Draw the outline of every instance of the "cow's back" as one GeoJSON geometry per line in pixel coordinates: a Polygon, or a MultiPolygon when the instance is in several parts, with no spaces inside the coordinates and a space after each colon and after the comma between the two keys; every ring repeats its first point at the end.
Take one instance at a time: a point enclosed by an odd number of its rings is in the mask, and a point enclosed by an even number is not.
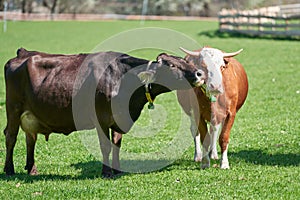
{"type": "Polygon", "coordinates": [[[234,58],[230,58],[226,61],[229,62],[225,65],[228,67],[224,70],[223,75],[223,83],[227,94],[233,93],[230,95],[234,96],[237,96],[236,111],[237,111],[241,108],[245,101],[248,93],[248,81],[246,73],[243,67],[240,62],[239,62],[234,58]],[[228,74],[227,72],[226,70],[228,70],[228,74]]]}

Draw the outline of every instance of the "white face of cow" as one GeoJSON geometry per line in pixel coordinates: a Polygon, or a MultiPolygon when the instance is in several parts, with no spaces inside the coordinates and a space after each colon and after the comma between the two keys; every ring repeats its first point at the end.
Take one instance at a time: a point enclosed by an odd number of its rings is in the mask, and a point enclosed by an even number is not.
{"type": "Polygon", "coordinates": [[[227,58],[235,56],[239,54],[243,49],[240,50],[236,52],[230,53],[225,53],[217,49],[205,47],[206,48],[203,48],[199,51],[193,52],[195,51],[190,51],[183,48],[179,48],[184,52],[187,53],[189,57],[187,59],[195,65],[206,73],[207,78],[205,82],[207,86],[207,90],[213,95],[216,95],[224,92],[222,81],[222,74],[221,70],[225,65],[224,58],[227,58]]]}
{"type": "Polygon", "coordinates": [[[222,83],[222,78],[221,67],[226,65],[223,58],[223,54],[220,50],[212,48],[203,48],[200,52],[199,60],[200,62],[200,68],[206,68],[207,70],[207,83],[206,81],[207,88],[210,93],[214,93],[216,94],[221,93],[225,92],[224,91],[222,83]]]}

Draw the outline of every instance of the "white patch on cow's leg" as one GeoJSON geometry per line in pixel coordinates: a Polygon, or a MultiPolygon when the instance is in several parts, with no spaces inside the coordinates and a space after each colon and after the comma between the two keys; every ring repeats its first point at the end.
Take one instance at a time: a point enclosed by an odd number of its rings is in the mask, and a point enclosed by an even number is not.
{"type": "Polygon", "coordinates": [[[231,168],[229,166],[228,156],[227,158],[228,146],[229,146],[228,143],[225,150],[222,154],[221,157],[220,168],[223,169],[227,169],[231,168]]]}
{"type": "Polygon", "coordinates": [[[210,151],[211,142],[209,132],[204,139],[202,147],[203,152],[202,157],[203,155],[202,160],[201,167],[202,169],[209,168],[210,166],[209,149],[210,151]]]}
{"type": "Polygon", "coordinates": [[[196,162],[201,162],[202,158],[201,145],[200,139],[200,135],[198,132],[198,136],[197,134],[194,138],[195,147],[194,160],[196,162]]]}
{"type": "Polygon", "coordinates": [[[190,116],[191,125],[190,128],[192,135],[194,138],[195,151],[194,154],[194,161],[196,162],[200,162],[202,159],[201,145],[200,138],[200,133],[199,133],[197,125],[193,116],[190,116]]]}
{"type": "Polygon", "coordinates": [[[222,127],[222,123],[218,124],[214,126],[211,123],[210,128],[211,143],[212,141],[211,146],[211,150],[210,148],[211,152],[210,157],[212,159],[216,159],[214,160],[218,159],[217,144],[217,139],[218,141],[220,131],[222,127]]]}

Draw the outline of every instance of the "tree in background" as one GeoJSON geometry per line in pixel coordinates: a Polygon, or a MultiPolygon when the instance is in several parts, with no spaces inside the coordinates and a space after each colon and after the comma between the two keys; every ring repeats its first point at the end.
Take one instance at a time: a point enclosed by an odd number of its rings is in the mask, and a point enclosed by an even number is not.
{"type": "MultiPolygon", "coordinates": [[[[25,13],[37,12],[42,13],[50,12],[51,13],[86,13],[109,14],[133,14],[140,15],[142,12],[142,8],[143,0],[6,0],[9,3],[9,10],[19,10],[25,13]]],[[[224,8],[232,9],[231,8],[243,10],[244,9],[250,9],[267,6],[299,3],[299,0],[149,0],[148,3],[147,15],[168,15],[191,16],[204,16],[206,17],[217,16],[218,11],[224,8]]],[[[3,10],[3,4],[4,0],[0,0],[0,11],[3,10]]]]}
{"type": "Polygon", "coordinates": [[[21,0],[21,7],[22,13],[32,13],[33,11],[33,4],[34,0],[21,0]]]}
{"type": "Polygon", "coordinates": [[[3,11],[4,9],[4,0],[0,0],[0,11],[3,11]]]}
{"type": "Polygon", "coordinates": [[[57,0],[43,0],[43,2],[42,2],[44,7],[48,8],[51,14],[54,14],[55,12],[55,11],[57,4],[57,0]]]}

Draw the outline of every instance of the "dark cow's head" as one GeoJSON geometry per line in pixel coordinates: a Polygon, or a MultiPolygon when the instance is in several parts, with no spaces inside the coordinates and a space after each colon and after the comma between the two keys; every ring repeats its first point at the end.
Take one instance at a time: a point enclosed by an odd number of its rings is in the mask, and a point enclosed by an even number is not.
{"type": "Polygon", "coordinates": [[[207,79],[206,77],[205,83],[207,86],[208,91],[212,94],[216,94],[223,93],[224,91],[222,83],[222,71],[225,67],[226,66],[225,61],[224,59],[238,55],[243,49],[240,50],[236,52],[230,53],[225,53],[218,49],[208,47],[204,47],[198,51],[190,51],[183,48],[179,48],[188,55],[186,59],[192,63],[200,69],[204,71],[205,74],[207,74],[207,79]]]}
{"type": "Polygon", "coordinates": [[[203,70],[199,69],[182,58],[163,53],[158,56],[156,61],[149,63],[146,71],[139,73],[139,76],[143,83],[147,84],[155,82],[168,87],[170,90],[177,89],[187,89],[191,87],[195,87],[200,86],[204,83],[205,77],[203,70]]]}

